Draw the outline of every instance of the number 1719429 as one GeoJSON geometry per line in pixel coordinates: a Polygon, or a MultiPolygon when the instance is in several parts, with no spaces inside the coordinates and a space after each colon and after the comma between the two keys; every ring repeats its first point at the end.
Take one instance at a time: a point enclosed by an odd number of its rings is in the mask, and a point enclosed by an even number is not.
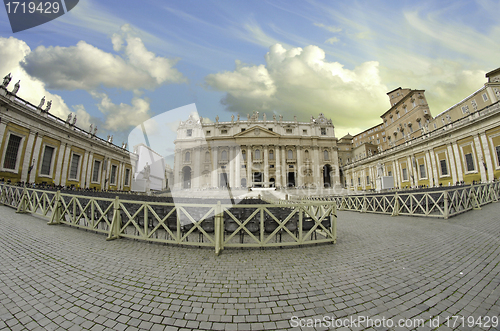
{"type": "Polygon", "coordinates": [[[27,13],[34,14],[32,13],[50,14],[54,14],[59,12],[60,6],[58,2],[42,2],[38,3],[38,5],[34,2],[28,2],[22,1],[24,2],[9,2],[5,3],[6,8],[8,14],[14,13],[12,14],[21,13],[25,14],[27,13]]]}

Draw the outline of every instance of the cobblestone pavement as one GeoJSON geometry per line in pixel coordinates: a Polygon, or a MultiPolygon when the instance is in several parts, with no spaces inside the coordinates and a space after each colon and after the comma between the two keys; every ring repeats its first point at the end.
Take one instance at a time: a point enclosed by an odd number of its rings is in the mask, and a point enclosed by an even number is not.
{"type": "Polygon", "coordinates": [[[301,329],[298,323],[306,326],[312,316],[325,321],[322,326],[317,322],[315,329],[327,329],[333,317],[353,330],[367,329],[370,321],[362,324],[363,315],[379,326],[371,329],[413,329],[395,327],[400,320],[413,326],[422,318],[426,323],[417,330],[433,329],[430,323],[439,323],[441,331],[455,328],[475,330],[489,328],[482,325],[467,326],[468,316],[474,316],[477,323],[479,317],[500,315],[500,202],[447,220],[413,217],[390,217],[382,215],[338,212],[338,244],[297,248],[257,250],[225,250],[218,258],[211,249],[174,247],[123,239],[108,241],[101,235],[60,225],[50,226],[41,218],[16,213],[11,208],[0,206],[0,329],[56,330],[138,330],[254,330],[301,329]],[[455,315],[465,316],[465,320],[457,319],[445,319],[455,315]]]}

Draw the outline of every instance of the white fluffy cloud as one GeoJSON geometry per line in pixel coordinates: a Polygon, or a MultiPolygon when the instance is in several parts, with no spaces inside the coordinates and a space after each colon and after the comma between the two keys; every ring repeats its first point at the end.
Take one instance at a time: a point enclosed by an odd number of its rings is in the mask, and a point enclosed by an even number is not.
{"type": "Polygon", "coordinates": [[[151,117],[150,108],[150,104],[147,100],[134,96],[131,102],[131,105],[123,103],[118,104],[114,104],[107,94],[103,93],[91,92],[92,96],[100,101],[97,105],[98,108],[105,116],[104,128],[109,130],[116,131],[123,131],[128,129],[132,126],[135,126],[147,120],[151,117]]]}
{"type": "Polygon", "coordinates": [[[297,48],[285,49],[281,44],[274,44],[265,57],[267,65],[246,65],[236,62],[236,70],[229,72],[224,72],[208,75],[206,79],[206,85],[215,90],[226,92],[223,102],[231,112],[248,113],[254,110],[276,112],[289,117],[300,114],[302,119],[306,119],[311,115],[316,116],[321,112],[332,118],[334,125],[341,127],[361,128],[372,125],[378,124],[377,117],[372,114],[381,114],[388,106],[386,93],[389,89],[381,82],[378,62],[366,62],[351,70],[345,69],[343,65],[337,62],[330,62],[325,59],[325,52],[317,46],[308,46],[304,48],[297,48]]]}
{"type": "Polygon", "coordinates": [[[38,78],[46,83],[48,88],[66,90],[82,89],[87,90],[93,90],[101,86],[132,90],[142,88],[153,88],[166,83],[182,83],[188,80],[174,67],[178,60],[158,56],[147,50],[141,39],[135,36],[129,25],[124,25],[119,33],[112,36],[113,47],[120,55],[108,53],[83,41],[78,42],[76,46],[66,47],[48,47],[40,46],[26,56],[21,66],[32,76],[38,78]]]}
{"type": "MultiPolygon", "coordinates": [[[[0,71],[2,77],[11,72],[13,79],[7,88],[12,89],[14,84],[20,80],[20,89],[17,95],[33,104],[38,105],[41,99],[45,96],[46,101],[52,100],[52,104],[50,112],[58,117],[65,118],[71,111],[64,101],[59,95],[51,93],[46,90],[46,86],[44,82],[28,74],[20,64],[25,58],[31,54],[31,48],[23,41],[13,37],[7,38],[0,38],[0,71]]],[[[79,107],[77,112],[79,120],[79,125],[81,117],[83,124],[89,116],[83,107],[79,107]]]]}

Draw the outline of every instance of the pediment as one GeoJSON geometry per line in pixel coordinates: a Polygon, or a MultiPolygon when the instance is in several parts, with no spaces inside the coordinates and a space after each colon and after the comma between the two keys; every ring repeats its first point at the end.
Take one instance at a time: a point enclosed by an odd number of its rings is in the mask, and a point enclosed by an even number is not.
{"type": "Polygon", "coordinates": [[[277,133],[264,128],[260,126],[255,126],[253,127],[245,130],[245,131],[238,133],[233,136],[236,138],[271,138],[280,137],[281,135],[277,133]]]}

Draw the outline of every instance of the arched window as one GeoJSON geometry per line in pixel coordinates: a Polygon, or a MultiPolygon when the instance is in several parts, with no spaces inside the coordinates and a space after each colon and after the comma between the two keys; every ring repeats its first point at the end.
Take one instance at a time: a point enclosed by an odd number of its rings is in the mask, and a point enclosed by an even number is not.
{"type": "Polygon", "coordinates": [[[329,160],[329,154],[327,150],[324,150],[324,160],[329,160]]]}
{"type": "Polygon", "coordinates": [[[255,151],[255,159],[258,160],[261,158],[261,154],[259,149],[258,149],[256,150],[255,151]]]}
{"type": "Polygon", "coordinates": [[[224,149],[221,154],[221,160],[227,160],[227,153],[224,149]]]}
{"type": "Polygon", "coordinates": [[[293,159],[293,152],[290,148],[290,150],[288,150],[288,159],[293,159]]]}
{"type": "Polygon", "coordinates": [[[210,161],[210,153],[207,151],[205,154],[205,161],[208,162],[210,161]]]}
{"type": "Polygon", "coordinates": [[[269,160],[274,160],[274,152],[272,149],[269,153],[269,160]]]}
{"type": "Polygon", "coordinates": [[[190,161],[190,152],[186,152],[185,155],[185,161],[188,162],[190,161]]]}

